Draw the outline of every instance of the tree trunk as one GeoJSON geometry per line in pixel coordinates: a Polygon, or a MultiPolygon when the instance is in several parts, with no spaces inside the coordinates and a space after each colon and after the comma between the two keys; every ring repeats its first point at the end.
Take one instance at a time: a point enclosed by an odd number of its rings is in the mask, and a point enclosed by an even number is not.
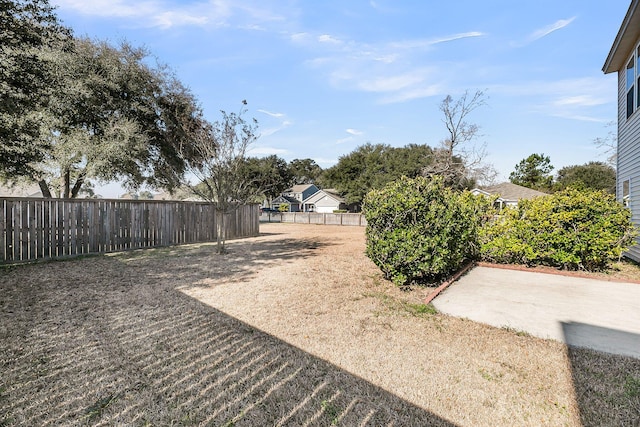
{"type": "Polygon", "coordinates": [[[37,182],[44,198],[52,198],[52,196],[48,185],[45,180],[41,180],[37,182]]]}
{"type": "Polygon", "coordinates": [[[217,228],[217,253],[221,254],[225,253],[225,242],[226,238],[225,234],[225,212],[221,210],[217,210],[218,215],[217,228]]]}
{"type": "Polygon", "coordinates": [[[64,171],[63,178],[63,198],[69,198],[70,196],[70,171],[71,170],[67,169],[64,171]]]}
{"type": "Polygon", "coordinates": [[[82,187],[83,183],[84,184],[87,172],[85,167],[80,173],[71,191],[71,198],[77,198],[79,192],[82,187]]]}

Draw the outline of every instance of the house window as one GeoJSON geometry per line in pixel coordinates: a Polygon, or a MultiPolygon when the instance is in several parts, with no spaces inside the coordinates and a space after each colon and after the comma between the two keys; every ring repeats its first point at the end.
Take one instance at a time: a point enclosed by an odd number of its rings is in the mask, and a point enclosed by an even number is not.
{"type": "Polygon", "coordinates": [[[634,111],[634,97],[635,67],[635,57],[632,57],[628,63],[626,69],[626,88],[627,92],[626,96],[627,104],[626,102],[627,108],[626,114],[628,119],[634,111]]]}
{"type": "Polygon", "coordinates": [[[630,179],[628,179],[622,182],[622,202],[625,207],[629,207],[630,201],[630,179]]]}
{"type": "MultiPolygon", "coordinates": [[[[636,85],[636,109],[640,107],[640,72],[636,71],[636,78],[637,76],[636,85]]],[[[640,47],[639,45],[636,51],[636,63],[640,57],[640,47]]],[[[637,69],[637,62],[635,68],[637,69]]],[[[628,82],[627,85],[628,87],[628,82]]]]}

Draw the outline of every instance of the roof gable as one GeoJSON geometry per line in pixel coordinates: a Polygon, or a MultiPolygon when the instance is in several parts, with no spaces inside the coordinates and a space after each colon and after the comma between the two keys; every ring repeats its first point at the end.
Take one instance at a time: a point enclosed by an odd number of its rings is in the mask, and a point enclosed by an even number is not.
{"type": "Polygon", "coordinates": [[[603,71],[605,74],[618,71],[622,69],[640,37],[640,11],[638,7],[640,0],[632,0],[632,1],[622,23],[603,67],[603,71]]]}
{"type": "Polygon", "coordinates": [[[310,204],[316,203],[326,197],[330,198],[338,203],[344,203],[344,199],[343,199],[334,193],[329,192],[324,190],[320,190],[303,201],[304,204],[310,204]]]}

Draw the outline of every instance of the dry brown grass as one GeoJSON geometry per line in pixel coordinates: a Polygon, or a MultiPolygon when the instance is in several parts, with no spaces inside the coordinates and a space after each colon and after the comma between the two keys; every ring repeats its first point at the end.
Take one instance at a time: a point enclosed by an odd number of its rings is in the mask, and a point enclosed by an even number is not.
{"type": "Polygon", "coordinates": [[[364,232],[359,228],[265,223],[260,237],[229,242],[229,255],[215,255],[214,245],[195,245],[0,269],[0,425],[341,425],[446,425],[474,426],[553,425],[631,425],[640,415],[640,360],[575,349],[568,350],[561,344],[434,313],[421,304],[429,289],[400,290],[382,278],[375,266],[364,256],[364,232]]]}

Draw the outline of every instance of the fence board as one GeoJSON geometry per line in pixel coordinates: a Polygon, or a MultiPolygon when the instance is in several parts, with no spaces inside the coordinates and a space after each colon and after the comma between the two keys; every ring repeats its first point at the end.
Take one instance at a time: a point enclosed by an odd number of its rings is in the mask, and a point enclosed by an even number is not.
{"type": "Polygon", "coordinates": [[[289,223],[310,224],[331,225],[360,226],[364,227],[367,224],[364,215],[355,213],[328,213],[306,212],[285,212],[276,214],[266,213],[261,214],[260,220],[266,222],[280,222],[289,223]]]}
{"type": "MultiPolygon", "coordinates": [[[[94,253],[99,253],[201,242],[215,241],[217,237],[215,204],[200,202],[193,202],[81,199],[0,198],[0,264],[13,263],[94,253]]],[[[258,236],[259,231],[259,211],[257,205],[246,205],[226,217],[225,228],[227,238],[258,236]]]]}

